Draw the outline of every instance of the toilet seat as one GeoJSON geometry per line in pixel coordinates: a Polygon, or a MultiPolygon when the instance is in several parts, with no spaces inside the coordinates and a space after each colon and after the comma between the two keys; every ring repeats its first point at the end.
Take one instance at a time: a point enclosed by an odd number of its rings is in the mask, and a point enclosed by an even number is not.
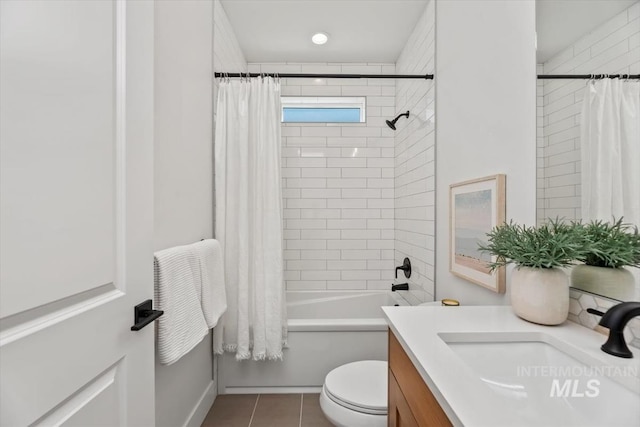
{"type": "Polygon", "coordinates": [[[343,365],[331,371],[325,379],[323,390],[329,399],[341,406],[360,413],[374,415],[387,415],[387,394],[388,364],[384,361],[365,360],[343,365]]]}
{"type": "Polygon", "coordinates": [[[342,407],[349,410],[364,414],[371,415],[387,415],[387,410],[378,410],[370,408],[353,405],[343,401],[337,397],[328,392],[325,386],[323,386],[322,393],[333,402],[342,407]]]}
{"type": "Polygon", "coordinates": [[[327,419],[339,427],[387,427],[387,394],[388,364],[384,361],[374,361],[368,360],[350,363],[334,369],[326,377],[320,396],[320,406],[327,419]]]}

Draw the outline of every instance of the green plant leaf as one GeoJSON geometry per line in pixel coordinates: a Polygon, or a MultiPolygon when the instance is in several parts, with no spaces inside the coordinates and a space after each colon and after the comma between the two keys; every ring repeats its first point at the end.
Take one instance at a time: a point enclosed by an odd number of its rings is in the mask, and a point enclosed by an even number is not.
{"type": "Polygon", "coordinates": [[[588,249],[586,254],[578,259],[588,265],[613,268],[618,268],[626,266],[640,267],[640,235],[636,226],[623,222],[623,217],[617,220],[613,217],[613,222],[606,222],[599,220],[592,221],[586,224],[576,223],[582,226],[585,243],[588,249]]]}
{"type": "Polygon", "coordinates": [[[549,268],[564,267],[573,263],[585,254],[584,240],[581,230],[581,225],[574,223],[565,223],[558,218],[536,227],[520,225],[510,222],[494,228],[487,234],[488,244],[479,246],[481,251],[487,252],[496,257],[489,265],[492,270],[512,263],[521,266],[537,268],[549,268]]]}
{"type": "Polygon", "coordinates": [[[622,218],[611,223],[602,221],[592,221],[585,225],[579,221],[565,222],[556,217],[537,227],[529,227],[511,222],[496,227],[487,234],[488,240],[487,245],[479,245],[480,250],[495,256],[495,261],[489,264],[492,270],[512,263],[521,266],[540,268],[564,267],[577,262],[583,262],[588,265],[615,268],[626,266],[640,267],[640,235],[636,226],[622,222],[622,218]]]}

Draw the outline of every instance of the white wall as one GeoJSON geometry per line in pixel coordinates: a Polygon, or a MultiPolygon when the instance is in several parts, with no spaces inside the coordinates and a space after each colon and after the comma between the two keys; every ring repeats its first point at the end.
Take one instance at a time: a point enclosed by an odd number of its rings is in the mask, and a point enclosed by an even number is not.
{"type": "MultiPolygon", "coordinates": [[[[512,1],[508,0],[483,1],[465,0],[451,1],[441,0],[436,3],[436,138],[437,142],[436,195],[436,294],[437,298],[456,298],[466,305],[489,304],[508,304],[508,298],[456,277],[449,272],[449,184],[500,173],[507,175],[507,219],[531,225],[535,224],[536,182],[536,121],[535,5],[533,0],[512,1]]],[[[507,294],[510,287],[507,276],[507,294]]]]}
{"type": "MultiPolygon", "coordinates": [[[[166,1],[155,2],[155,142],[154,249],[158,250],[177,245],[187,244],[213,236],[212,134],[212,67],[213,1],[166,1]]],[[[207,337],[194,349],[173,365],[167,366],[156,364],[156,422],[158,426],[181,426],[190,420],[199,426],[213,400],[215,389],[213,384],[211,338],[207,337]]]]}
{"type": "MultiPolygon", "coordinates": [[[[563,217],[567,219],[581,219],[581,190],[580,117],[585,87],[585,80],[545,80],[543,84],[542,103],[538,104],[543,116],[543,127],[542,131],[543,145],[538,160],[542,189],[538,208],[541,218],[563,217]]],[[[612,74],[623,73],[640,74],[640,1],[632,6],[583,37],[542,65],[544,74],[592,74],[605,73],[612,74]]]]}
{"type": "MultiPolygon", "coordinates": [[[[543,110],[544,84],[544,80],[538,79],[536,85],[536,155],[537,159],[536,164],[536,212],[537,223],[541,224],[545,222],[545,200],[544,202],[545,192],[544,149],[545,142],[544,133],[544,115],[543,110]]],[[[544,68],[542,64],[537,64],[536,69],[537,74],[544,74],[544,68]]]]}
{"type": "MultiPolygon", "coordinates": [[[[393,278],[393,268],[394,144],[393,131],[385,125],[385,120],[395,116],[395,81],[387,79],[282,79],[281,86],[283,96],[363,96],[367,97],[366,124],[291,123],[282,125],[282,147],[285,255],[285,277],[288,290],[331,290],[389,289],[393,278]]],[[[373,74],[394,73],[395,64],[319,63],[272,63],[268,64],[249,64],[250,72],[354,73],[373,74]]]]}
{"type": "MultiPolygon", "coordinates": [[[[395,266],[402,265],[404,257],[409,257],[412,264],[412,275],[407,279],[400,271],[397,283],[408,282],[410,287],[409,294],[415,297],[411,302],[418,303],[433,300],[435,293],[434,285],[435,267],[435,142],[434,109],[435,87],[433,80],[396,80],[396,112],[400,113],[409,110],[411,114],[409,120],[401,119],[395,133],[395,216],[395,266]]],[[[415,27],[396,63],[396,73],[401,74],[433,74],[435,65],[435,0],[431,0],[415,27]]]]}

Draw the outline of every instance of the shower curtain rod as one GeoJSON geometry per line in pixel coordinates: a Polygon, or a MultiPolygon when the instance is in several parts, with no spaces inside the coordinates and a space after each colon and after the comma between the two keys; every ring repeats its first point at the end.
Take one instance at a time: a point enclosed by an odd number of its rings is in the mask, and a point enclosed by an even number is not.
{"type": "Polygon", "coordinates": [[[584,74],[562,75],[538,75],[537,78],[540,79],[600,79],[611,78],[634,79],[640,79],[640,74],[584,74]]]}
{"type": "Polygon", "coordinates": [[[384,79],[420,79],[433,80],[434,74],[417,75],[393,74],[314,74],[292,73],[234,73],[214,72],[215,77],[220,78],[227,77],[231,78],[246,77],[259,77],[264,76],[286,78],[332,78],[355,79],[367,78],[384,79]]]}

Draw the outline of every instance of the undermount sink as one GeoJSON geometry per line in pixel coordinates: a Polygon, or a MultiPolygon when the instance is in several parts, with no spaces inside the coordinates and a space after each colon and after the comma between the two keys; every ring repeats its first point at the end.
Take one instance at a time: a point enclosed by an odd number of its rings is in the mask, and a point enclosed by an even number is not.
{"type": "Polygon", "coordinates": [[[538,419],[545,425],[636,425],[640,419],[640,380],[638,376],[638,366],[624,369],[605,366],[585,353],[558,340],[551,336],[539,333],[440,333],[439,336],[485,385],[486,391],[507,399],[521,411],[523,418],[538,419]],[[550,408],[542,413],[534,408],[550,408]]]}

